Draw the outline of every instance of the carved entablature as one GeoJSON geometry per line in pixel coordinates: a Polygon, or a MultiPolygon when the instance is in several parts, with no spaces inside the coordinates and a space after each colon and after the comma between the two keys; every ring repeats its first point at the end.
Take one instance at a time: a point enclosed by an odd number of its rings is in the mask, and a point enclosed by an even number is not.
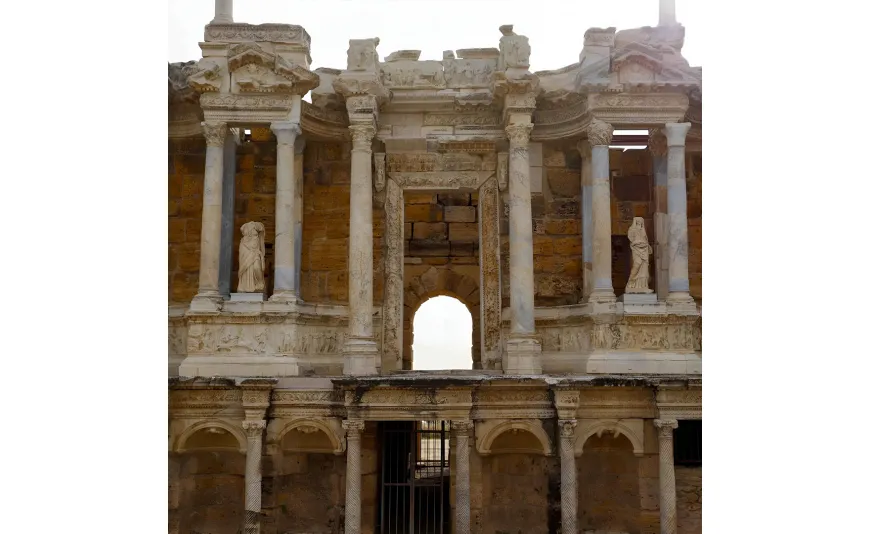
{"type": "Polygon", "coordinates": [[[298,45],[306,49],[310,47],[311,38],[304,28],[297,25],[268,23],[256,25],[244,23],[230,23],[228,24],[210,24],[206,26],[204,40],[208,42],[226,42],[231,43],[252,41],[259,42],[281,43],[298,45]]]}
{"type": "Polygon", "coordinates": [[[223,81],[222,70],[217,61],[209,58],[203,58],[197,64],[195,70],[188,76],[188,85],[199,93],[220,92],[223,81]]]}
{"type": "Polygon", "coordinates": [[[548,389],[539,387],[494,387],[478,389],[472,414],[473,419],[523,418],[532,419],[540,418],[545,419],[552,418],[555,414],[548,389]]]}
{"type": "Polygon", "coordinates": [[[422,388],[404,388],[400,386],[376,386],[369,389],[350,387],[345,390],[345,406],[348,412],[356,414],[360,418],[371,420],[409,420],[432,419],[468,419],[472,405],[472,392],[470,388],[449,387],[428,389],[422,388]]]}
{"type": "Polygon", "coordinates": [[[299,390],[295,391],[285,390],[273,390],[271,400],[273,417],[289,419],[293,418],[314,417],[320,418],[329,417],[340,417],[344,415],[344,397],[341,391],[330,389],[317,389],[315,390],[299,390]]]}
{"type": "Polygon", "coordinates": [[[169,397],[169,415],[175,419],[194,419],[219,415],[224,418],[242,418],[244,414],[242,407],[242,391],[230,381],[226,384],[206,384],[174,385],[170,388],[169,397]]]}
{"type": "Polygon", "coordinates": [[[690,381],[686,384],[663,384],[658,387],[656,393],[656,403],[660,419],[701,419],[702,411],[702,390],[698,381],[690,381]]]}
{"type": "Polygon", "coordinates": [[[424,172],[412,173],[392,172],[388,174],[395,182],[404,189],[417,190],[442,190],[475,191],[488,179],[494,175],[494,171],[442,171],[440,172],[424,172]]]}
{"type": "Polygon", "coordinates": [[[292,95],[282,94],[249,95],[243,94],[206,93],[200,99],[200,104],[207,120],[226,122],[260,122],[267,123],[285,120],[293,107],[292,95]]]}
{"type": "Polygon", "coordinates": [[[302,129],[308,134],[312,134],[319,138],[334,139],[336,140],[348,138],[348,127],[350,123],[345,109],[334,109],[326,108],[303,101],[301,119],[302,129]]]}
{"type": "Polygon", "coordinates": [[[593,117],[612,124],[642,126],[655,126],[671,122],[681,122],[688,108],[689,103],[687,95],[680,93],[621,94],[604,94],[589,94],[589,110],[593,117]]]}

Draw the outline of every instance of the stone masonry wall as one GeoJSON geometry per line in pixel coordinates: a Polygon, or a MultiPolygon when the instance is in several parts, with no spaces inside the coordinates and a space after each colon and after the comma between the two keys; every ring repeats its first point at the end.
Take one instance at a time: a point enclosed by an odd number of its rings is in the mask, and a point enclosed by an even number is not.
{"type": "Polygon", "coordinates": [[[550,473],[558,475],[559,469],[556,458],[527,454],[498,454],[482,458],[483,498],[482,521],[480,534],[546,534],[550,532],[548,516],[549,510],[550,473]]]}
{"type": "Polygon", "coordinates": [[[178,457],[180,464],[180,490],[178,514],[180,533],[236,534],[242,524],[244,516],[244,483],[245,455],[237,452],[214,452],[198,451],[183,454],[178,457]]]}
{"type": "Polygon", "coordinates": [[[204,137],[185,139],[170,139],[168,145],[168,284],[169,303],[188,303],[196,293],[198,288],[199,255],[201,232],[202,196],[206,146],[204,137]]]}
{"type": "Polygon", "coordinates": [[[286,453],[281,456],[278,470],[273,482],[274,505],[271,514],[274,518],[275,532],[292,534],[303,533],[328,534],[337,534],[343,530],[343,513],[345,473],[345,457],[325,454],[286,453]]]}
{"type": "Polygon", "coordinates": [[[584,445],[583,453],[577,460],[578,516],[578,525],[581,532],[587,530],[637,533],[641,531],[640,518],[641,504],[639,487],[638,458],[633,455],[631,443],[624,436],[614,439],[612,434],[605,434],[601,437],[591,436],[584,445]]]}
{"type": "Polygon", "coordinates": [[[690,293],[699,305],[701,301],[702,296],[701,255],[701,211],[701,153],[687,155],[686,167],[687,171],[687,207],[689,256],[688,263],[690,287],[690,293]]]}
{"type": "Polygon", "coordinates": [[[677,499],[677,531],[683,534],[701,534],[701,500],[702,486],[701,467],[678,467],[675,470],[676,493],[677,499]]]}

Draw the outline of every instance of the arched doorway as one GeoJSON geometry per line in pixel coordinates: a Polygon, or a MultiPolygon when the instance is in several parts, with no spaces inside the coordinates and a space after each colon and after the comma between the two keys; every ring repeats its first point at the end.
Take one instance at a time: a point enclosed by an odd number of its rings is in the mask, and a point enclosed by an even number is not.
{"type": "Polygon", "coordinates": [[[471,314],[466,306],[459,300],[449,296],[441,295],[425,300],[418,308],[413,318],[412,370],[443,370],[472,369],[473,323],[471,314]]]}

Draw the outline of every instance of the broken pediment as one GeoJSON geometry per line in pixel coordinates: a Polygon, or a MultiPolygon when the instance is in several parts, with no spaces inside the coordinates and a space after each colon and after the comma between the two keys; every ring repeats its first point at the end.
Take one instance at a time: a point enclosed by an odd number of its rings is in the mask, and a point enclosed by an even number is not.
{"type": "Polygon", "coordinates": [[[303,94],[319,85],[319,76],[309,71],[303,67],[274,54],[266,51],[256,43],[241,43],[230,47],[228,57],[228,64],[234,86],[238,88],[239,92],[258,92],[263,93],[282,92],[303,94]]]}
{"type": "Polygon", "coordinates": [[[291,92],[294,86],[293,81],[272,71],[263,66],[251,63],[243,66],[233,71],[232,76],[233,80],[241,92],[291,92]]]}
{"type": "Polygon", "coordinates": [[[222,80],[221,68],[215,61],[204,57],[197,65],[193,73],[188,76],[188,85],[199,93],[210,92],[216,92],[220,91],[222,80]]]}
{"type": "Polygon", "coordinates": [[[254,64],[263,66],[269,69],[274,68],[276,55],[265,51],[258,44],[249,42],[250,43],[241,43],[230,47],[228,53],[228,66],[230,71],[234,71],[246,65],[254,64]]]}

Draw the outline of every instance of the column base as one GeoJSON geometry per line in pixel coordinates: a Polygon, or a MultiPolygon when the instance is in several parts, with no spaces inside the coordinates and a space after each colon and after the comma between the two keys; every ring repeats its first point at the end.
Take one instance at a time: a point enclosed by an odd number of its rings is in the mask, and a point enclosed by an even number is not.
{"type": "Polygon", "coordinates": [[[192,299],[189,310],[189,313],[196,314],[219,314],[223,307],[223,299],[219,292],[215,291],[213,292],[203,292],[198,294],[192,299]]]}
{"type": "Polygon", "coordinates": [[[688,292],[670,292],[666,300],[668,311],[669,313],[684,314],[698,314],[697,306],[694,300],[688,292]]]}
{"type": "Polygon", "coordinates": [[[588,298],[588,302],[593,303],[602,303],[600,304],[615,303],[617,300],[615,294],[612,290],[593,290],[588,298]]]}
{"type": "Polygon", "coordinates": [[[295,291],[283,290],[279,290],[274,293],[268,300],[271,302],[279,302],[294,303],[298,302],[298,298],[295,291]]]}
{"type": "Polygon", "coordinates": [[[514,335],[506,341],[506,348],[503,360],[503,370],[504,374],[520,375],[538,375],[542,373],[541,360],[541,353],[542,351],[540,341],[532,335],[514,335]]]}
{"type": "Polygon", "coordinates": [[[342,353],[344,359],[343,374],[352,376],[373,375],[377,374],[377,358],[379,354],[376,343],[372,339],[358,338],[350,338],[346,342],[343,348],[342,353]]]}

